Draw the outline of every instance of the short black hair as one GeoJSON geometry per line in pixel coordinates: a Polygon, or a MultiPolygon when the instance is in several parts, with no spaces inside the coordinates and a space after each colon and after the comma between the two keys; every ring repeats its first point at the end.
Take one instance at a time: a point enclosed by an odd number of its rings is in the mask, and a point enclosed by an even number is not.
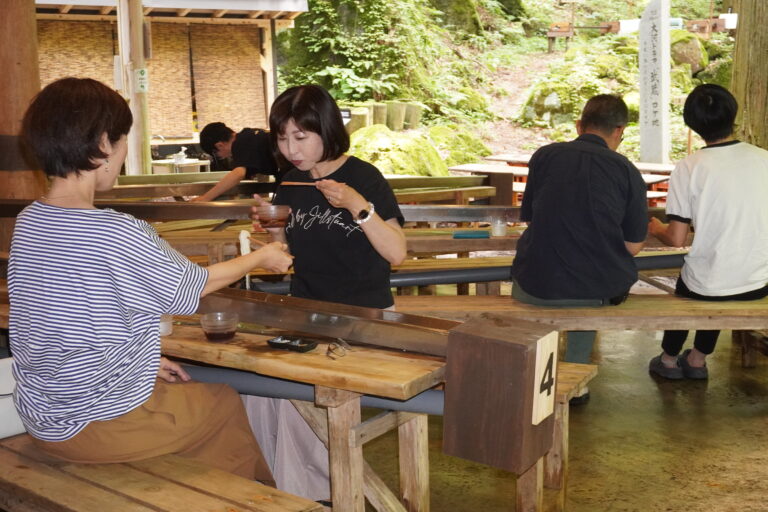
{"type": "Polygon", "coordinates": [[[600,94],[589,99],[585,105],[581,117],[581,125],[583,130],[592,129],[607,134],[612,133],[615,128],[619,127],[626,126],[629,120],[628,108],[623,99],[619,96],[607,94],[600,94]]]}
{"type": "Polygon", "coordinates": [[[733,133],[735,120],[738,109],[738,104],[734,96],[724,87],[714,84],[703,84],[696,87],[688,96],[684,104],[683,117],[686,125],[698,134],[707,142],[713,142],[727,137],[733,133]]]}
{"type": "Polygon", "coordinates": [[[104,84],[93,79],[67,77],[50,83],[35,96],[26,111],[22,121],[21,136],[28,152],[34,156],[46,175],[64,177],[70,174],[96,169],[100,165],[97,160],[109,157],[101,150],[102,137],[105,132],[112,145],[129,132],[133,119],[128,104],[122,96],[104,84]]]}
{"type": "Polygon", "coordinates": [[[228,142],[235,132],[230,128],[226,126],[223,122],[214,122],[206,125],[200,132],[200,146],[204,152],[212,156],[216,156],[215,151],[216,151],[215,146],[217,142],[228,142]]]}
{"type": "MultiPolygon", "coordinates": [[[[289,88],[277,97],[272,106],[269,118],[270,133],[274,146],[277,147],[277,137],[285,132],[285,126],[291,118],[300,129],[318,134],[321,138],[324,148],[321,161],[333,160],[341,156],[349,149],[350,143],[349,135],[346,131],[339,108],[335,101],[325,89],[318,85],[304,85],[289,88]]],[[[279,159],[285,159],[280,154],[279,159]]]]}

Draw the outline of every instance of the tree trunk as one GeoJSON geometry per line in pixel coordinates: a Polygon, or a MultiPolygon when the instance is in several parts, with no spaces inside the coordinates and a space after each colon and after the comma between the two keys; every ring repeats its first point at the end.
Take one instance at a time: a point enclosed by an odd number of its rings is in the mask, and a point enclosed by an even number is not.
{"type": "Polygon", "coordinates": [[[768,56],[768,32],[765,28],[768,23],[768,3],[764,0],[733,0],[734,12],[738,13],[738,23],[731,90],[739,104],[739,115],[737,119],[737,138],[768,150],[768,128],[766,124],[768,117],[768,56]]]}
{"type": "MultiPolygon", "coordinates": [[[[32,199],[44,194],[46,185],[45,176],[39,171],[34,171],[22,156],[19,140],[22,118],[32,98],[40,89],[37,43],[37,33],[34,0],[3,0],[0,4],[0,66],[3,71],[0,75],[0,185],[0,198],[32,199]]],[[[8,251],[15,219],[0,219],[0,252],[8,251]]]]}

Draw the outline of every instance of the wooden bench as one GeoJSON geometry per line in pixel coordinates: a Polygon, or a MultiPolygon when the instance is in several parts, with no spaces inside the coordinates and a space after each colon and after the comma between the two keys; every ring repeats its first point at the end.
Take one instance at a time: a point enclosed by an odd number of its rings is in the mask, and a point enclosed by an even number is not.
{"type": "Polygon", "coordinates": [[[27,434],[0,440],[0,509],[10,512],[61,512],[154,511],[277,512],[286,511],[319,512],[324,509],[317,503],[205,465],[190,459],[168,455],[142,461],[110,464],[79,464],[56,461],[38,450],[27,434]]]}
{"type": "Polygon", "coordinates": [[[631,295],[627,301],[618,306],[587,308],[551,308],[528,305],[506,296],[399,296],[395,298],[395,305],[398,312],[430,316],[460,321],[478,317],[490,313],[552,325],[561,330],[651,330],[678,329],[688,330],[705,329],[754,330],[768,329],[768,298],[755,301],[731,301],[717,302],[699,301],[665,294],[661,295],[631,295]]]}
{"type": "Polygon", "coordinates": [[[733,342],[741,346],[742,367],[747,368],[754,368],[757,364],[757,354],[758,352],[764,355],[768,355],[768,330],[734,330],[732,333],[733,342]]]}

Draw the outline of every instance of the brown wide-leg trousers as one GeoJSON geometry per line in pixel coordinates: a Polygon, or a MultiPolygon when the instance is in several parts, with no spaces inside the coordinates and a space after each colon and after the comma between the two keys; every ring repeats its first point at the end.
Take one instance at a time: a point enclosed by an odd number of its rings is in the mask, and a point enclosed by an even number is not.
{"type": "Polygon", "coordinates": [[[90,422],[87,427],[71,439],[61,442],[34,441],[41,450],[59,459],[81,463],[101,463],[134,461],[167,454],[173,454],[198,460],[208,465],[274,486],[274,480],[253,435],[239,395],[228,385],[196,382],[170,383],[157,378],[153,393],[145,403],[131,411],[112,420],[90,422]]]}

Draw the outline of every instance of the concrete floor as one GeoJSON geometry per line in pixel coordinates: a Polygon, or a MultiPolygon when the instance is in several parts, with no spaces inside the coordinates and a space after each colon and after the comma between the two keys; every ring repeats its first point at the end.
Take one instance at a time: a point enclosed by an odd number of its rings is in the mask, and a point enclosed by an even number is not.
{"type": "MultiPolygon", "coordinates": [[[[599,374],[590,385],[591,401],[585,405],[571,408],[570,433],[570,470],[566,508],[570,512],[656,511],[673,512],[768,511],[768,358],[760,356],[758,368],[741,369],[739,347],[732,346],[729,330],[722,333],[715,353],[709,362],[711,380],[707,381],[660,381],[647,373],[648,360],[659,353],[661,332],[602,332],[592,360],[599,365],[599,374]]],[[[514,475],[444,455],[440,452],[442,417],[430,417],[431,504],[434,512],[514,511],[514,475]]],[[[389,435],[366,445],[366,458],[392,488],[397,489],[395,436],[389,435]]],[[[548,491],[545,495],[545,510],[552,510],[555,496],[548,491]]]]}

